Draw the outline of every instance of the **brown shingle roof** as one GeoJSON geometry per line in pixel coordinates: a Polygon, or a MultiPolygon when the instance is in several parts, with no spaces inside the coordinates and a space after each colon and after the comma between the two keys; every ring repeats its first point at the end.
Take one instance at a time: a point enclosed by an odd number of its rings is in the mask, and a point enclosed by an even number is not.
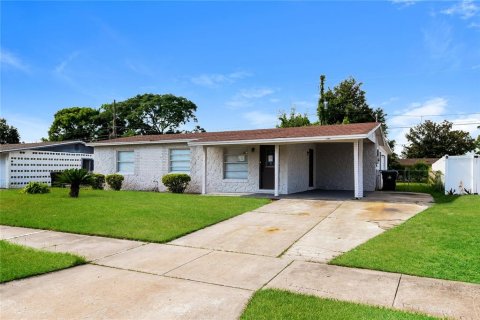
{"type": "Polygon", "coordinates": [[[405,159],[398,159],[398,162],[403,166],[412,166],[418,162],[423,162],[429,165],[431,165],[438,160],[440,159],[438,158],[409,158],[405,159]]]}
{"type": "Polygon", "coordinates": [[[0,152],[4,152],[17,150],[21,150],[34,149],[48,146],[57,145],[61,145],[79,143],[85,143],[82,141],[49,141],[47,142],[31,143],[9,144],[0,144],[0,152]]]}
{"type": "Polygon", "coordinates": [[[250,140],[271,139],[294,138],[321,137],[358,135],[367,134],[379,125],[378,123],[356,123],[354,124],[349,124],[301,127],[248,130],[234,131],[212,132],[198,133],[176,134],[152,135],[143,135],[106,140],[94,142],[95,144],[110,143],[124,143],[165,141],[168,140],[194,140],[201,143],[206,142],[227,141],[250,140]]]}

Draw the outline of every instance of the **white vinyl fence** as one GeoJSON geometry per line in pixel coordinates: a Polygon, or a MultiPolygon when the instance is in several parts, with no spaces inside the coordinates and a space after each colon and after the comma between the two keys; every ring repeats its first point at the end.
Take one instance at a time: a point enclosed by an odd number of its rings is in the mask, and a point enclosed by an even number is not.
{"type": "Polygon", "coordinates": [[[432,171],[441,171],[443,175],[443,181],[446,193],[451,192],[458,194],[478,194],[480,191],[480,160],[479,156],[472,153],[460,156],[444,156],[432,165],[432,171]]]}

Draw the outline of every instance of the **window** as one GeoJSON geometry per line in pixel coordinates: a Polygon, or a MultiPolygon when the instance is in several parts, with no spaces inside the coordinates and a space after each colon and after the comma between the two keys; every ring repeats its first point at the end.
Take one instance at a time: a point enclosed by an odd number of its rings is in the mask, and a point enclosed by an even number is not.
{"type": "Polygon", "coordinates": [[[230,149],[224,151],[224,179],[248,179],[248,157],[246,149],[230,149]]]}
{"type": "Polygon", "coordinates": [[[134,152],[132,151],[118,151],[117,156],[117,172],[122,173],[133,173],[134,171],[134,152]]]}
{"type": "Polygon", "coordinates": [[[171,149],[170,152],[170,166],[169,171],[175,173],[175,172],[184,173],[190,173],[190,157],[191,159],[190,149],[171,149]]]}

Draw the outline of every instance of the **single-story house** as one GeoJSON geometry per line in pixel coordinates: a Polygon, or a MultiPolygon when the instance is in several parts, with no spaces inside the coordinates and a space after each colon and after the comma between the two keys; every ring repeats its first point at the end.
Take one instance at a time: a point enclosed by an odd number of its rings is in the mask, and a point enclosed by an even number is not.
{"type": "Polygon", "coordinates": [[[23,143],[19,144],[4,144],[0,145],[0,188],[22,188],[31,181],[41,182],[51,185],[51,172],[58,172],[72,168],[84,168],[93,172],[93,148],[88,146],[82,141],[63,141],[58,142],[23,143]]]}
{"type": "Polygon", "coordinates": [[[133,136],[95,142],[87,145],[94,147],[95,171],[104,174],[119,173],[125,176],[124,188],[138,190],[166,190],[161,181],[162,176],[172,172],[182,172],[190,174],[191,182],[187,191],[197,193],[271,193],[275,195],[295,193],[313,189],[340,190],[353,190],[355,197],[362,198],[365,191],[373,191],[381,185],[379,170],[387,167],[387,156],[391,152],[379,123],[350,124],[218,132],[133,136]]]}

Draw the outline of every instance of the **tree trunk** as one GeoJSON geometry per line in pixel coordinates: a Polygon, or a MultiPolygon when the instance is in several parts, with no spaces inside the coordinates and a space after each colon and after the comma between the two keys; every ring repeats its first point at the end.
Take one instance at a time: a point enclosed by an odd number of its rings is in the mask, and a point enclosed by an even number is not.
{"type": "Polygon", "coordinates": [[[70,189],[70,194],[69,192],[70,197],[78,198],[79,194],[80,186],[79,184],[71,184],[70,189]]]}

